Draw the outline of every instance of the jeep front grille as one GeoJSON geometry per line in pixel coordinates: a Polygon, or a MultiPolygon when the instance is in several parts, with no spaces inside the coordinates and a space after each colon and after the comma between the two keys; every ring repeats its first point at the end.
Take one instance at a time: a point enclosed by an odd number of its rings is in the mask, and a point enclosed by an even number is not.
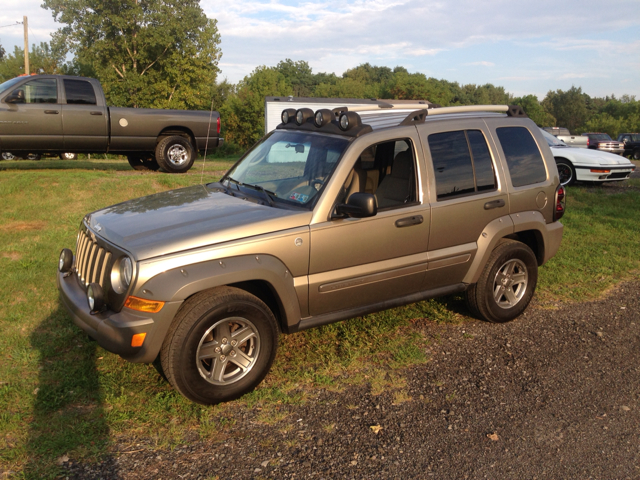
{"type": "Polygon", "coordinates": [[[86,287],[91,283],[97,282],[103,289],[105,285],[105,278],[110,260],[112,256],[110,252],[101,247],[85,232],[80,230],[78,237],[76,252],[76,267],[78,278],[81,284],[86,287]]]}

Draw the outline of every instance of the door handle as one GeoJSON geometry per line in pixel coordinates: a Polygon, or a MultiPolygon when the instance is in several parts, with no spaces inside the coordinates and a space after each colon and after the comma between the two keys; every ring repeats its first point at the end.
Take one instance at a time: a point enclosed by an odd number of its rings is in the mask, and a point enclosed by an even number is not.
{"type": "Polygon", "coordinates": [[[60,112],[57,110],[45,110],[44,113],[47,114],[57,114],[60,112]]]}
{"type": "Polygon", "coordinates": [[[104,114],[100,111],[92,111],[91,110],[90,115],[95,115],[100,116],[104,114]]]}
{"type": "Polygon", "coordinates": [[[491,201],[484,204],[484,210],[488,210],[505,206],[505,202],[502,198],[497,200],[491,201]]]}
{"type": "Polygon", "coordinates": [[[415,225],[421,224],[423,221],[423,216],[421,215],[415,215],[417,216],[408,217],[400,219],[395,222],[395,226],[399,228],[415,225]]]}

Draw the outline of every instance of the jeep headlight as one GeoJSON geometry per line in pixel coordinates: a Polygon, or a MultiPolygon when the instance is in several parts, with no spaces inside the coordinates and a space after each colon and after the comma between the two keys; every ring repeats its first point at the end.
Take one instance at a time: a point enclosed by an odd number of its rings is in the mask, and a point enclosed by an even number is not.
{"type": "Polygon", "coordinates": [[[131,283],[133,271],[133,265],[131,259],[127,256],[122,256],[113,265],[111,273],[111,286],[114,291],[119,294],[125,293],[131,283]]]}

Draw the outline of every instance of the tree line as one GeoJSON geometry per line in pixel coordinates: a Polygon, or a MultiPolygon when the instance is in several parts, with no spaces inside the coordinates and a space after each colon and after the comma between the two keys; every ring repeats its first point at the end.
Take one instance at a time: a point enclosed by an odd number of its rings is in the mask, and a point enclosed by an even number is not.
{"type": "MultiPolygon", "coordinates": [[[[624,131],[640,131],[640,102],[632,96],[591,97],[575,86],[567,90],[549,91],[541,101],[534,95],[515,97],[500,86],[469,84],[465,85],[412,72],[401,66],[393,68],[362,64],[339,75],[332,73],[314,73],[306,61],[282,60],[274,67],[260,66],[236,84],[218,78],[220,73],[218,64],[222,55],[216,20],[207,18],[197,0],[125,0],[121,2],[104,2],[100,0],[44,0],[43,8],[51,10],[54,19],[65,26],[54,33],[52,41],[32,46],[29,55],[32,73],[67,74],[99,78],[110,106],[117,106],[203,110],[215,109],[221,112],[226,151],[244,150],[264,134],[264,96],[277,96],[427,100],[443,106],[490,104],[519,104],[538,126],[562,126],[577,134],[587,131],[602,131],[614,136],[624,131]]],[[[0,46],[0,83],[24,73],[24,51],[16,46],[11,54],[0,46]]]]}

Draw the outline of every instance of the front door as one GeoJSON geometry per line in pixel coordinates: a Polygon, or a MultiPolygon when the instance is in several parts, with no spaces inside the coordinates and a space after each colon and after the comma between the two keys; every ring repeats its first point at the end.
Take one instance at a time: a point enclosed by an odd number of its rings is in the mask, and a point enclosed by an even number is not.
{"type": "Polygon", "coordinates": [[[3,115],[2,130],[2,150],[10,152],[15,151],[32,152],[62,149],[63,140],[61,106],[58,101],[57,79],[53,78],[35,78],[14,89],[21,92],[21,102],[2,104],[3,115]]]}
{"type": "Polygon", "coordinates": [[[336,203],[345,203],[349,195],[357,191],[376,194],[379,208],[377,215],[367,218],[332,219],[311,226],[309,293],[310,315],[317,315],[374,304],[413,293],[420,290],[427,265],[426,255],[430,222],[430,212],[428,203],[423,202],[422,186],[419,181],[422,168],[417,161],[417,146],[419,142],[414,128],[410,128],[408,137],[390,139],[362,148],[361,153],[348,177],[336,203]]]}

